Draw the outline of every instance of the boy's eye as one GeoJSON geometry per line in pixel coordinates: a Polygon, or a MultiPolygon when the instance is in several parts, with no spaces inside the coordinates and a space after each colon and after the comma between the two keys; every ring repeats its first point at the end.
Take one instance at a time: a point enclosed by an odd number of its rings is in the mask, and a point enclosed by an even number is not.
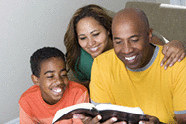
{"type": "Polygon", "coordinates": [[[53,78],[55,76],[47,76],[47,78],[53,78]]]}
{"type": "Polygon", "coordinates": [[[61,75],[61,77],[66,77],[67,75],[68,74],[65,74],[61,75]]]}

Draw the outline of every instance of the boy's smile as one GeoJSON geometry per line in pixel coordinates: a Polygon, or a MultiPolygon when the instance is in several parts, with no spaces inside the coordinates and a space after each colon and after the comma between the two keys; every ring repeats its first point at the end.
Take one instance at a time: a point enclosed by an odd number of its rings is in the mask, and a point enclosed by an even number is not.
{"type": "Polygon", "coordinates": [[[52,57],[42,62],[40,66],[40,76],[39,78],[35,76],[35,77],[37,81],[36,85],[38,85],[39,86],[41,91],[41,95],[43,99],[46,103],[51,104],[51,105],[57,103],[62,97],[68,84],[68,80],[66,68],[64,61],[61,58],[57,57],[52,57]]]}

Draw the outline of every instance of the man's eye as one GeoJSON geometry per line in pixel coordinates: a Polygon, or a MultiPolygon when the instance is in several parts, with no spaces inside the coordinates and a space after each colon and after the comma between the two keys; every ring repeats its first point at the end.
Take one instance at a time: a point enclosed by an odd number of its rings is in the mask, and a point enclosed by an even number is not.
{"type": "Polygon", "coordinates": [[[115,41],[114,40],[115,44],[120,44],[122,42],[120,41],[115,41]]]}
{"type": "Polygon", "coordinates": [[[132,42],[136,42],[140,39],[131,39],[132,42]]]}

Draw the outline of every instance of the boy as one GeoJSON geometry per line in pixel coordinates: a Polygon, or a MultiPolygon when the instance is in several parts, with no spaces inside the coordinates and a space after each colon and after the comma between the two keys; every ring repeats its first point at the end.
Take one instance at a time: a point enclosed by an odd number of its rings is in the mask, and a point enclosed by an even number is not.
{"type": "MultiPolygon", "coordinates": [[[[44,47],[34,52],[30,59],[32,73],[31,77],[33,82],[35,85],[31,87],[26,91],[23,93],[19,101],[20,109],[20,124],[33,124],[37,123],[44,124],[51,124],[54,116],[56,112],[60,109],[76,104],[80,103],[89,102],[89,98],[87,89],[83,86],[77,83],[68,80],[66,68],[65,58],[63,53],[59,50],[53,47],[44,47]]],[[[63,123],[67,123],[69,124],[74,122],[77,123],[82,123],[80,119],[78,119],[72,118],[74,119],[64,120],[63,123]]]]}

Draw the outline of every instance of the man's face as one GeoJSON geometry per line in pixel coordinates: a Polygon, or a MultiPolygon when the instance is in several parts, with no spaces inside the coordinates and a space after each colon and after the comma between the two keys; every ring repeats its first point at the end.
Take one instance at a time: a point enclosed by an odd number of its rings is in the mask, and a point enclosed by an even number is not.
{"type": "Polygon", "coordinates": [[[145,66],[150,60],[152,56],[150,55],[149,54],[149,50],[150,46],[149,39],[151,36],[151,32],[150,32],[144,29],[142,25],[135,23],[135,21],[127,21],[123,22],[115,22],[112,27],[113,35],[114,48],[115,52],[118,57],[128,68],[133,69],[141,68],[145,66]]]}

